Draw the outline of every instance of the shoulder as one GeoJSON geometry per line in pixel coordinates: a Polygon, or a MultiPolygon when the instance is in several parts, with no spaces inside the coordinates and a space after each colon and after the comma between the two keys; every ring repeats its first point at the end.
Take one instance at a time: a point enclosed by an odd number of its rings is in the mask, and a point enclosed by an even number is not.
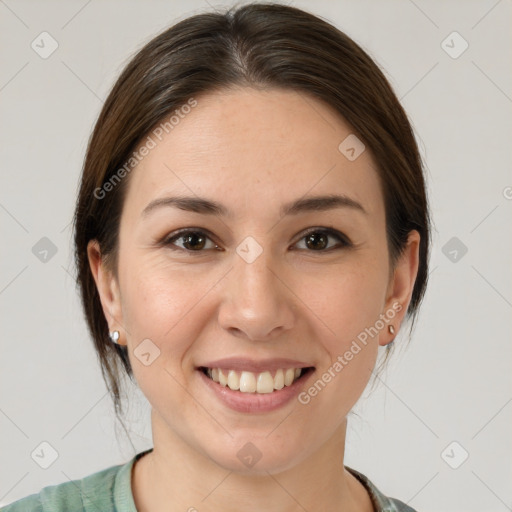
{"type": "Polygon", "coordinates": [[[103,512],[114,510],[113,501],[113,489],[116,476],[123,465],[113,466],[83,478],[43,488],[40,492],[26,497],[12,503],[0,509],[0,512],[95,512],[99,510],[103,512]]]}
{"type": "Polygon", "coordinates": [[[370,496],[376,512],[418,512],[398,499],[386,496],[376,487],[374,483],[369,480],[365,475],[349,467],[345,466],[345,468],[357,478],[364,486],[367,490],[370,496]]]}

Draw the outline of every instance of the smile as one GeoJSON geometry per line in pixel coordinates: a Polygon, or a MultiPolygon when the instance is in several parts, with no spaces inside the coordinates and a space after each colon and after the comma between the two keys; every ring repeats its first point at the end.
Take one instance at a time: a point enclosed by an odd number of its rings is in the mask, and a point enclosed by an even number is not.
{"type": "Polygon", "coordinates": [[[237,371],[233,369],[209,368],[202,368],[203,373],[215,382],[234,391],[239,391],[243,393],[256,393],[265,394],[280,390],[287,386],[291,386],[301,375],[307,371],[307,368],[295,368],[279,369],[272,371],[267,370],[262,372],[257,373],[249,371],[237,371]]]}
{"type": "Polygon", "coordinates": [[[221,360],[209,362],[195,368],[203,389],[223,405],[235,411],[242,413],[267,413],[293,403],[293,399],[306,387],[308,381],[315,371],[315,367],[306,365],[302,362],[285,359],[269,359],[257,362],[242,358],[230,358],[221,360]]]}

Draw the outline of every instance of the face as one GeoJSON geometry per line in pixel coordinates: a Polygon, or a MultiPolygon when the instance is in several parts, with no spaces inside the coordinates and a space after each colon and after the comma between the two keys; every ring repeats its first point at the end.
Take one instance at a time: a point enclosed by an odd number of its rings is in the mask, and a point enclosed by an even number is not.
{"type": "Polygon", "coordinates": [[[120,226],[117,279],[98,263],[95,273],[109,327],[121,331],[121,342],[128,345],[134,374],[161,428],[173,439],[231,471],[275,472],[294,466],[332,439],[369,382],[379,347],[393,340],[387,325],[399,327],[408,304],[416,274],[418,237],[413,237],[397,267],[391,273],[386,236],[384,202],[375,163],[368,149],[351,161],[337,148],[353,131],[338,115],[318,100],[291,91],[239,89],[196,97],[197,105],[161,138],[130,175],[120,226]],[[259,454],[262,458],[252,470],[243,457],[259,454]]]}

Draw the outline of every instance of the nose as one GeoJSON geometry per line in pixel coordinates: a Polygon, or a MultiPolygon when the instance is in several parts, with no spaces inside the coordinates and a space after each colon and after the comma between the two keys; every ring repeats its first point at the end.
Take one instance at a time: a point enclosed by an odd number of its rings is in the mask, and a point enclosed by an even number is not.
{"type": "Polygon", "coordinates": [[[280,336],[294,325],[295,317],[293,302],[293,296],[279,272],[271,268],[272,263],[264,250],[261,255],[254,261],[249,263],[235,253],[234,258],[234,267],[227,275],[222,299],[218,314],[219,325],[233,335],[255,341],[270,341],[280,336]]]}

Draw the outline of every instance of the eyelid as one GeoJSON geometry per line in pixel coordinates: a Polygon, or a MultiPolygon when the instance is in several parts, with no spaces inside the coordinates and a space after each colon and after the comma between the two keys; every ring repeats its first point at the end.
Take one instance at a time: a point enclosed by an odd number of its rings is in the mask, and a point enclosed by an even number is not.
{"type": "MultiPolygon", "coordinates": [[[[162,239],[160,243],[167,247],[171,247],[172,250],[183,251],[191,253],[195,252],[200,253],[206,250],[195,251],[187,250],[177,246],[172,243],[172,240],[177,239],[188,233],[197,233],[204,234],[216,246],[214,250],[223,250],[216,241],[214,236],[208,229],[197,227],[186,227],[173,232],[162,239]]],[[[340,245],[321,251],[307,251],[321,253],[336,249],[340,247],[352,247],[353,244],[349,238],[343,233],[334,228],[326,227],[314,226],[304,230],[292,245],[292,247],[309,235],[313,233],[319,233],[327,235],[337,239],[340,245]]]]}
{"type": "MultiPolygon", "coordinates": [[[[341,247],[352,247],[353,244],[349,238],[343,233],[334,228],[316,226],[318,227],[312,227],[301,233],[300,237],[296,241],[293,245],[295,245],[299,242],[305,237],[312,233],[321,233],[336,238],[341,243],[341,247]]],[[[336,246],[322,251],[307,251],[310,252],[316,252],[320,253],[325,252],[329,252],[330,250],[338,248],[340,246],[336,246]]]]}
{"type": "Polygon", "coordinates": [[[188,227],[186,228],[179,229],[167,235],[161,240],[160,244],[168,247],[172,247],[173,250],[179,250],[189,252],[203,252],[205,251],[188,251],[177,246],[173,246],[172,240],[178,239],[188,233],[197,233],[204,234],[209,240],[215,244],[215,249],[219,249],[219,244],[215,241],[215,237],[208,229],[197,227],[188,227]]]}

